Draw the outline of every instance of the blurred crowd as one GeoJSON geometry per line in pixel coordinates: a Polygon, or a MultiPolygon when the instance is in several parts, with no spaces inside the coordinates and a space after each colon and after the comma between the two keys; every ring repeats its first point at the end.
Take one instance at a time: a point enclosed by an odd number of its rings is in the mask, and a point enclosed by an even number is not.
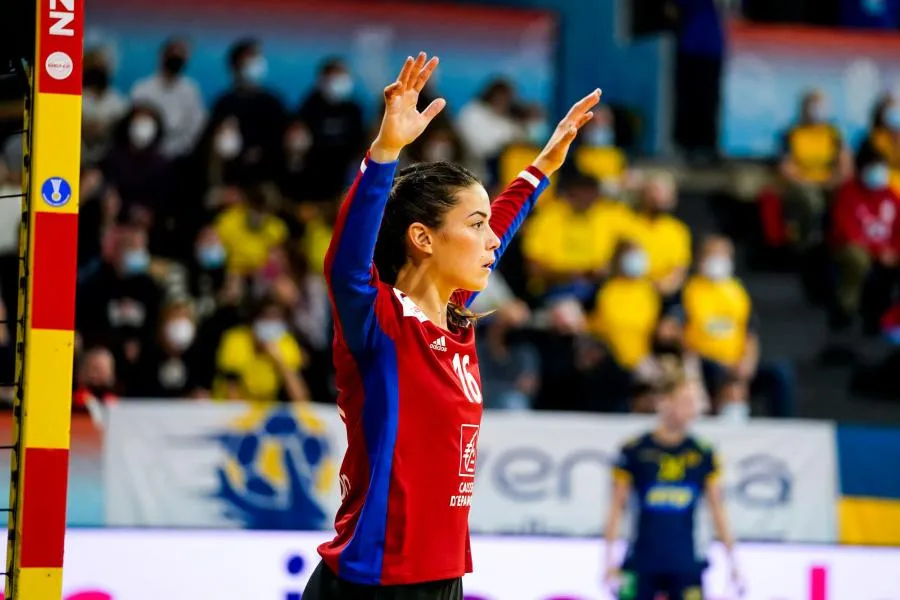
{"type": "MultiPolygon", "coordinates": [[[[267,62],[261,45],[252,39],[235,42],[226,57],[233,85],[208,106],[185,69],[191,58],[187,42],[172,38],[161,47],[158,69],[127,90],[116,89],[107,56],[101,48],[85,55],[82,165],[76,320],[75,406],[89,408],[126,398],[196,398],[331,402],[335,396],[331,375],[331,320],[321,268],[338,206],[374,131],[356,100],[355,76],[340,58],[323,60],[315,85],[298,106],[286,106],[266,86],[267,62]]],[[[676,354],[705,385],[707,411],[741,421],[750,414],[751,399],[763,415],[792,415],[792,388],[786,368],[762,361],[752,300],[734,273],[734,246],[721,235],[696,236],[674,213],[679,192],[670,173],[634,171],[620,145],[622,128],[612,110],[603,106],[581,136],[566,169],[556,177],[474,308],[486,314],[478,334],[481,371],[487,408],[626,412],[651,410],[661,361],[676,354]]],[[[481,177],[493,194],[509,183],[549,137],[555,122],[542,106],[521,101],[512,82],[497,78],[466,105],[443,113],[402,157],[405,162],[444,160],[463,162],[481,177]]],[[[16,306],[18,206],[6,201],[0,219],[0,294],[6,307],[16,306]]],[[[4,142],[0,194],[16,194],[21,184],[21,137],[13,135],[4,142]]],[[[0,328],[0,346],[10,350],[13,331],[0,328]]],[[[811,198],[810,186],[797,186],[797,198],[811,198]]],[[[438,92],[425,89],[423,107],[438,92]]]]}
{"type": "MultiPolygon", "coordinates": [[[[781,157],[774,166],[770,184],[758,196],[763,226],[763,244],[774,261],[797,269],[810,305],[824,307],[831,336],[820,358],[828,364],[846,364],[857,359],[853,341],[858,333],[899,339],[900,325],[900,144],[900,98],[890,92],[883,95],[873,107],[870,128],[862,140],[852,146],[829,116],[829,100],[822,91],[811,90],[800,99],[796,121],[784,134],[781,157]]],[[[891,358],[882,375],[868,373],[866,384],[893,390],[894,398],[900,391],[892,372],[898,358],[891,358]]]]}

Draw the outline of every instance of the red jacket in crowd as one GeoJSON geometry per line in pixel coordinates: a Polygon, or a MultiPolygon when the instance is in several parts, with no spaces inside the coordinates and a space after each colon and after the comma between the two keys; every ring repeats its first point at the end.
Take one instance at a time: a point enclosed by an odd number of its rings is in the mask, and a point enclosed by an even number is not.
{"type": "Polygon", "coordinates": [[[832,243],[837,246],[856,245],[866,248],[873,257],[881,256],[886,252],[900,253],[900,197],[888,187],[882,190],[872,190],[865,187],[859,179],[853,179],[840,188],[837,194],[833,210],[832,229],[832,243]]]}

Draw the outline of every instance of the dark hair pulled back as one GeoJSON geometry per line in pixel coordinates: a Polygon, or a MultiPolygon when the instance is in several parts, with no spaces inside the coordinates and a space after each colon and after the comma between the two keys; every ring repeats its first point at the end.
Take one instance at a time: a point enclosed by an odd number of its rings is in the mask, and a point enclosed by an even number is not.
{"type": "MultiPolygon", "coordinates": [[[[389,195],[375,248],[374,261],[380,280],[394,286],[400,270],[408,260],[407,232],[412,223],[420,223],[430,228],[437,229],[443,224],[444,216],[458,203],[457,192],[480,182],[477,177],[466,168],[450,162],[440,161],[414,164],[401,170],[396,177],[389,195]]],[[[466,326],[477,316],[463,307],[451,303],[448,309],[448,320],[456,326],[466,326]]]]}

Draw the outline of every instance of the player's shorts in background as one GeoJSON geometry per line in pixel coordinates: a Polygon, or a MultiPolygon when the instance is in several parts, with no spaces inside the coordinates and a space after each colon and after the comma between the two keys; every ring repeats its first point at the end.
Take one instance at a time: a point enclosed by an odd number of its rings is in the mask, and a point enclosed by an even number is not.
{"type": "Polygon", "coordinates": [[[385,586],[372,586],[355,584],[340,579],[321,561],[313,573],[302,595],[302,600],[463,600],[462,583],[461,578],[407,585],[385,586]]]}
{"type": "Polygon", "coordinates": [[[696,572],[684,574],[643,574],[633,571],[623,571],[622,576],[622,584],[619,591],[619,600],[656,600],[658,594],[664,594],[668,600],[703,600],[702,581],[702,572],[696,572]]]}

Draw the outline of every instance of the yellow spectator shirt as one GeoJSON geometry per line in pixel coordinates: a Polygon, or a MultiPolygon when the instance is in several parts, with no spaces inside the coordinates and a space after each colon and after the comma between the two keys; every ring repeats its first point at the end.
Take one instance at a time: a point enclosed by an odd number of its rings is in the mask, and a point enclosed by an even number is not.
{"type": "Polygon", "coordinates": [[[728,366],[736,366],[741,359],[745,350],[752,307],[750,298],[742,284],[735,278],[723,281],[713,281],[701,276],[692,276],[687,282],[682,294],[682,302],[685,315],[685,343],[687,347],[701,356],[728,366]]]}
{"type": "Polygon", "coordinates": [[[590,328],[592,333],[604,341],[618,364],[627,369],[632,369],[650,355],[654,335],[661,312],[661,300],[655,287],[651,281],[645,278],[635,279],[618,276],[607,281],[597,294],[595,307],[590,319],[590,328]]]}
{"type": "Polygon", "coordinates": [[[890,187],[900,195],[900,143],[896,142],[892,133],[886,129],[882,128],[874,131],[871,135],[870,140],[872,145],[880,155],[888,164],[890,168],[890,187]]]}
{"type": "Polygon", "coordinates": [[[680,220],[668,214],[664,214],[652,217],[642,213],[636,213],[631,221],[630,237],[643,248],[647,254],[649,262],[648,278],[656,282],[671,274],[676,268],[689,268],[691,261],[691,234],[687,226],[680,220]]]}
{"type": "MultiPolygon", "coordinates": [[[[241,390],[241,398],[248,401],[276,401],[283,386],[283,380],[276,364],[262,349],[258,348],[251,328],[247,326],[237,326],[226,331],[220,343],[217,354],[217,370],[219,374],[215,383],[213,393],[214,398],[221,399],[225,398],[225,389],[228,380],[236,381],[241,390]]],[[[299,371],[304,363],[302,351],[292,334],[286,333],[275,342],[287,367],[294,371],[299,371]]]]}
{"type": "Polygon", "coordinates": [[[585,146],[579,146],[574,153],[575,163],[579,171],[598,180],[608,180],[619,181],[623,178],[627,164],[626,156],[622,150],[614,146],[599,147],[585,146]]]}
{"type": "Polygon", "coordinates": [[[227,268],[230,272],[246,275],[252,273],[265,265],[272,249],[284,243],[288,236],[287,225],[279,218],[272,215],[265,215],[256,229],[250,226],[246,207],[238,205],[227,209],[220,214],[215,223],[215,227],[227,254],[227,268]]]}
{"type": "Polygon", "coordinates": [[[842,144],[842,137],[837,128],[827,123],[798,124],[788,131],[785,137],[785,153],[791,157],[803,177],[811,182],[825,183],[833,176],[838,160],[842,144]]]}
{"type": "Polygon", "coordinates": [[[558,201],[547,204],[530,219],[523,236],[523,252],[526,258],[559,272],[585,272],[606,267],[609,263],[618,240],[628,232],[632,213],[626,205],[600,200],[583,213],[576,212],[568,202],[558,201]]]}
{"type": "MultiPolygon", "coordinates": [[[[498,179],[499,189],[503,189],[518,177],[519,173],[534,161],[541,149],[534,145],[522,143],[512,143],[501,153],[498,163],[498,179]]],[[[538,200],[537,206],[548,204],[550,199],[556,198],[556,177],[552,175],[548,187],[538,200]]]]}
{"type": "MultiPolygon", "coordinates": [[[[621,180],[624,175],[627,165],[627,158],[622,150],[614,146],[606,147],[579,146],[574,153],[574,160],[579,171],[598,180],[610,179],[615,180],[621,180]]],[[[542,148],[529,144],[515,143],[506,148],[500,157],[498,170],[499,174],[498,178],[500,185],[504,187],[513,181],[524,168],[532,163],[542,148]]],[[[549,186],[538,200],[537,207],[542,208],[551,204],[558,199],[556,181],[556,176],[551,176],[549,186]]]]}
{"type": "Polygon", "coordinates": [[[317,216],[307,223],[303,238],[300,243],[302,252],[306,259],[308,267],[312,272],[320,274],[324,273],[324,260],[334,230],[320,217],[317,216]]]}

